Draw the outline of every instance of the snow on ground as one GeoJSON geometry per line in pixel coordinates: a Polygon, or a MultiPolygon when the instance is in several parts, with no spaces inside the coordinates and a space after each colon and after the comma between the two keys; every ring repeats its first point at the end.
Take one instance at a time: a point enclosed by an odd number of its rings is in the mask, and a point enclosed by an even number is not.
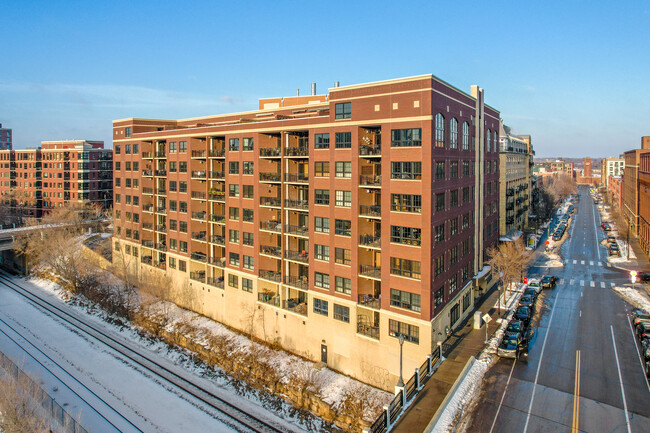
{"type": "Polygon", "coordinates": [[[650,300],[647,294],[640,290],[634,288],[617,286],[612,289],[618,293],[624,300],[632,305],[637,308],[643,309],[647,312],[650,312],[650,300]]]}

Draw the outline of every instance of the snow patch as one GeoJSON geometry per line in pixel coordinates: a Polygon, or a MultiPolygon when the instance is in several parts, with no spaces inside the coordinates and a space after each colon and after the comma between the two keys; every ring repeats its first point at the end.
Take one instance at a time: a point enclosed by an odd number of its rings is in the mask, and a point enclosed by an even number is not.
{"type": "Polygon", "coordinates": [[[629,287],[624,287],[618,286],[612,289],[620,295],[623,299],[635,307],[650,312],[650,300],[647,294],[642,292],[639,290],[629,287]]]}

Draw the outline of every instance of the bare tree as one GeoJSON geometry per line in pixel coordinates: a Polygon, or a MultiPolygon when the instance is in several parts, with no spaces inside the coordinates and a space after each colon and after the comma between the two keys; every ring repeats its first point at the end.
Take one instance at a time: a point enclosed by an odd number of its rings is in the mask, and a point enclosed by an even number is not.
{"type": "Polygon", "coordinates": [[[50,420],[43,409],[42,404],[42,396],[41,391],[37,384],[28,377],[20,372],[16,378],[12,377],[7,374],[2,375],[0,371],[0,431],[11,433],[45,433],[49,432],[50,420]]]}
{"type": "Polygon", "coordinates": [[[553,178],[551,183],[545,188],[549,192],[556,202],[560,202],[570,195],[577,193],[577,185],[574,179],[569,175],[562,173],[553,178]]]}
{"type": "Polygon", "coordinates": [[[510,297],[510,286],[514,283],[521,280],[531,255],[530,251],[526,250],[523,242],[520,238],[512,242],[504,242],[499,245],[488,250],[488,257],[490,257],[490,262],[494,270],[496,271],[502,286],[505,286],[505,291],[500,288],[499,305],[499,314],[501,314],[501,302],[502,296],[510,297]]]}

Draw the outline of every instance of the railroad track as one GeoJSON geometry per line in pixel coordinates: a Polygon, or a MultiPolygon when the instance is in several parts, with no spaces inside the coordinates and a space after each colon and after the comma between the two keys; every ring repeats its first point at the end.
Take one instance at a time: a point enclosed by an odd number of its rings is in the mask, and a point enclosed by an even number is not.
{"type": "Polygon", "coordinates": [[[31,292],[7,277],[4,272],[0,272],[0,284],[9,288],[27,299],[36,305],[114,350],[134,363],[212,408],[230,418],[240,425],[251,431],[258,433],[271,433],[288,431],[280,425],[273,425],[270,421],[264,420],[239,408],[233,404],[216,395],[174,371],[145,354],[140,353],[123,342],[91,323],[87,323],[76,315],[48,302],[40,296],[31,292]]]}

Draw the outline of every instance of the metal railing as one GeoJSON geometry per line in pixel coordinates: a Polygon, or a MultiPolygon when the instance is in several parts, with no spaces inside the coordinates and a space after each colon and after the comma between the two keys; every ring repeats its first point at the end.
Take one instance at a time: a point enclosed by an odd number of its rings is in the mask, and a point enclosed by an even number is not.
{"type": "Polygon", "coordinates": [[[309,181],[309,176],[304,174],[298,173],[285,173],[284,179],[286,182],[301,183],[308,183],[309,181]]]}
{"type": "Polygon", "coordinates": [[[208,174],[209,178],[221,179],[225,178],[225,171],[209,171],[208,174]]]}
{"type": "Polygon", "coordinates": [[[286,199],[285,202],[285,207],[291,208],[295,209],[308,210],[309,206],[309,204],[308,200],[300,200],[286,199]]]}
{"type": "Polygon", "coordinates": [[[225,215],[211,214],[209,216],[209,220],[210,222],[219,223],[225,222],[225,215]]]}
{"type": "Polygon", "coordinates": [[[225,149],[218,149],[214,150],[210,150],[207,154],[211,157],[217,157],[222,158],[220,157],[225,157],[225,149]]]}
{"type": "Polygon", "coordinates": [[[196,260],[204,263],[207,261],[207,257],[205,253],[192,252],[191,254],[191,258],[194,260],[196,260]]]}
{"type": "Polygon", "coordinates": [[[308,312],[308,306],[306,302],[299,302],[296,300],[288,300],[282,301],[282,308],[302,315],[307,316],[308,312]]]}
{"type": "Polygon", "coordinates": [[[278,283],[282,283],[282,274],[279,272],[268,270],[264,270],[262,269],[258,271],[258,276],[263,279],[278,283]]]}
{"type": "Polygon", "coordinates": [[[206,212],[204,211],[200,211],[198,212],[192,212],[192,214],[191,218],[193,219],[205,221],[206,219],[206,212]]]}
{"type": "Polygon", "coordinates": [[[217,277],[219,278],[212,277],[208,277],[206,282],[210,285],[221,289],[224,289],[224,282],[223,278],[217,277]]]}
{"type": "Polygon", "coordinates": [[[308,263],[309,256],[307,252],[303,250],[304,251],[302,251],[285,250],[285,259],[296,261],[304,263],[308,263]]]}
{"type": "Polygon", "coordinates": [[[206,199],[206,193],[201,191],[192,191],[191,194],[191,198],[196,199],[206,199]]]}
{"type": "Polygon", "coordinates": [[[277,294],[267,293],[258,293],[258,301],[261,302],[278,307],[281,305],[279,296],[277,294]]]}
{"type": "Polygon", "coordinates": [[[362,216],[381,217],[381,206],[379,205],[360,205],[359,214],[362,216]]]}
{"type": "Polygon", "coordinates": [[[203,171],[192,171],[191,174],[191,178],[205,179],[207,174],[206,171],[202,170],[203,171]]]}
{"type": "Polygon", "coordinates": [[[376,309],[380,309],[381,307],[381,298],[372,296],[373,295],[367,294],[359,294],[358,297],[358,304],[371,308],[376,309]]]}
{"type": "Polygon", "coordinates": [[[377,144],[375,145],[360,145],[359,148],[359,155],[362,156],[381,156],[381,145],[377,144]]]}
{"type": "Polygon", "coordinates": [[[361,322],[357,322],[357,333],[371,338],[379,340],[380,331],[379,327],[372,326],[361,322]]]}
{"type": "Polygon", "coordinates": [[[381,237],[379,236],[364,235],[360,235],[359,245],[374,247],[379,248],[381,247],[381,237]]]}
{"type": "Polygon", "coordinates": [[[281,174],[276,172],[260,172],[259,175],[259,179],[260,181],[273,182],[280,182],[281,180],[281,174]]]}
{"type": "Polygon", "coordinates": [[[207,235],[205,231],[200,231],[202,232],[193,232],[191,236],[191,237],[193,240],[202,241],[206,241],[207,237],[207,235]]]}
{"type": "Polygon", "coordinates": [[[303,290],[308,290],[309,288],[309,281],[307,277],[306,277],[285,276],[284,279],[284,284],[303,290]]]}
{"type": "Polygon", "coordinates": [[[260,224],[260,229],[263,230],[269,231],[278,232],[278,233],[282,231],[282,225],[280,222],[276,221],[261,221],[260,224]]]}
{"type": "Polygon", "coordinates": [[[285,226],[285,232],[292,235],[307,236],[309,235],[309,228],[305,226],[301,226],[288,224],[286,225],[285,226]]]}
{"type": "Polygon", "coordinates": [[[282,256],[282,250],[280,246],[276,246],[260,245],[260,253],[263,254],[281,258],[282,256]]]}
{"type": "Polygon", "coordinates": [[[360,175],[360,185],[365,186],[381,186],[382,184],[382,179],[381,175],[360,175]]]}
{"type": "Polygon", "coordinates": [[[309,155],[309,151],[308,147],[286,147],[285,150],[284,156],[301,156],[299,157],[307,156],[309,155]]]}
{"type": "Polygon", "coordinates": [[[191,153],[191,157],[194,158],[205,158],[207,155],[207,151],[205,150],[193,150],[191,153]]]}
{"type": "Polygon", "coordinates": [[[191,272],[190,275],[190,279],[201,282],[205,282],[205,272],[203,271],[199,271],[201,272],[191,272]]]}
{"type": "Polygon", "coordinates": [[[360,275],[373,278],[381,278],[381,269],[382,268],[369,265],[360,265],[360,275]]]}
{"type": "Polygon", "coordinates": [[[260,198],[260,205],[262,206],[266,206],[281,207],[281,199],[278,197],[267,197],[263,196],[261,197],[260,198]]]}
{"type": "Polygon", "coordinates": [[[210,238],[210,243],[213,243],[218,245],[225,246],[225,238],[224,236],[216,235],[211,235],[210,238]]]}
{"type": "Polygon", "coordinates": [[[277,157],[281,156],[281,149],[279,148],[259,148],[259,153],[260,157],[277,157]]]}

